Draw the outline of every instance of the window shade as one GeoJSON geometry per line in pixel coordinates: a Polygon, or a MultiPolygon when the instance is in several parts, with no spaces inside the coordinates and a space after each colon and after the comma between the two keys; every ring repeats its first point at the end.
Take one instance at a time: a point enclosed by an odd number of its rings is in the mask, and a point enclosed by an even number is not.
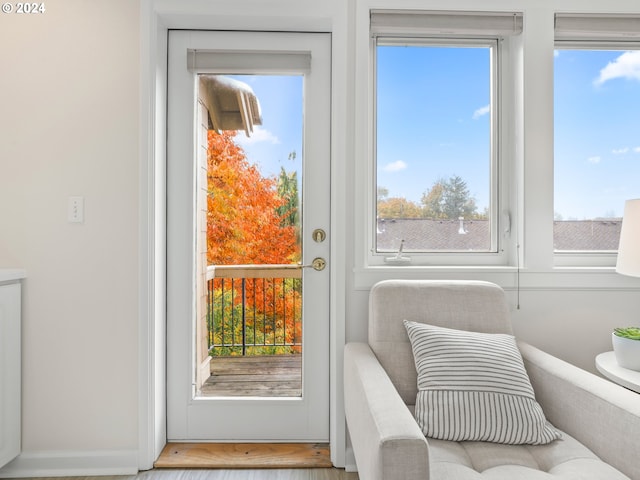
{"type": "Polygon", "coordinates": [[[521,34],[523,27],[523,18],[522,13],[514,12],[462,12],[420,11],[371,11],[371,35],[443,36],[498,37],[516,35],[521,34]]]}
{"type": "Polygon", "coordinates": [[[558,40],[619,40],[640,39],[640,15],[609,15],[587,14],[572,14],[558,13],[555,17],[555,38],[558,40]]]}
{"type": "Polygon", "coordinates": [[[267,73],[303,73],[310,70],[311,52],[266,52],[190,50],[187,56],[187,66],[189,71],[201,73],[233,73],[237,74],[248,73],[254,74],[267,73]]]}

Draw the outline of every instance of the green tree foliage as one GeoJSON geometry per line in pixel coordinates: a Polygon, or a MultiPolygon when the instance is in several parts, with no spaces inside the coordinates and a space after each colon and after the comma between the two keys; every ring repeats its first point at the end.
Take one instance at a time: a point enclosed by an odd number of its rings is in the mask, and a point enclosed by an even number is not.
{"type": "Polygon", "coordinates": [[[441,180],[435,182],[429,191],[424,193],[422,197],[422,216],[426,218],[439,219],[445,218],[443,201],[444,193],[444,182],[441,180]]]}
{"type": "Polygon", "coordinates": [[[461,216],[468,219],[475,218],[483,218],[483,215],[478,214],[476,200],[471,195],[466,183],[460,176],[455,175],[447,179],[440,179],[435,182],[429,190],[422,195],[423,215],[426,218],[441,219],[456,219],[461,216]]]}
{"type": "Polygon", "coordinates": [[[377,214],[379,218],[417,218],[440,219],[452,219],[456,220],[461,216],[467,219],[484,219],[488,217],[487,210],[479,213],[476,200],[471,194],[466,183],[460,176],[454,175],[448,179],[442,178],[433,183],[430,189],[424,192],[421,199],[421,205],[401,197],[388,197],[389,190],[382,186],[377,186],[377,214]]]}
{"type": "Polygon", "coordinates": [[[378,186],[377,189],[377,201],[381,201],[387,198],[389,194],[389,190],[386,188],[382,186],[378,186]]]}
{"type": "Polygon", "coordinates": [[[283,166],[278,177],[277,188],[278,196],[283,200],[283,204],[276,209],[282,220],[282,226],[290,226],[299,227],[300,223],[299,212],[299,204],[298,185],[297,172],[287,172],[283,166]]]}

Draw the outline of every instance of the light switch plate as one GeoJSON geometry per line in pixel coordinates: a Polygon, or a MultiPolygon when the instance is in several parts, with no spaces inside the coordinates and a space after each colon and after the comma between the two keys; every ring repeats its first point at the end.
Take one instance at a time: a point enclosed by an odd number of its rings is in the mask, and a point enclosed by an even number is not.
{"type": "Polygon", "coordinates": [[[84,219],[84,197],[80,196],[70,196],[68,199],[68,223],[83,223],[84,219]]]}

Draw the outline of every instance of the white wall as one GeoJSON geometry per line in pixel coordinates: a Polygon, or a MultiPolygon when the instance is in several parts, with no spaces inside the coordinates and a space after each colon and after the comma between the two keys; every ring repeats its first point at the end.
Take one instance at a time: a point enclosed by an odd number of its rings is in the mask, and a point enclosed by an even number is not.
{"type": "MultiPolygon", "coordinates": [[[[146,175],[147,157],[139,152],[140,136],[154,133],[150,119],[139,111],[142,106],[162,113],[162,87],[157,93],[147,81],[163,73],[162,46],[154,43],[156,20],[163,27],[305,30],[333,31],[333,189],[332,249],[334,373],[336,380],[332,441],[339,449],[344,443],[344,423],[340,418],[341,342],[366,339],[368,287],[381,278],[476,278],[496,281],[507,289],[517,335],[577,365],[593,371],[593,356],[609,348],[609,333],[613,325],[636,323],[640,297],[637,280],[621,278],[609,269],[570,272],[553,269],[549,258],[525,257],[518,308],[515,274],[511,271],[443,269],[364,271],[359,264],[361,247],[356,241],[360,220],[361,169],[367,162],[358,97],[363,91],[357,71],[362,52],[356,51],[364,36],[362,11],[368,6],[410,6],[435,9],[478,8],[475,0],[359,0],[323,2],[293,0],[214,2],[178,0],[143,1],[153,19],[139,18],[139,2],[128,0],[67,0],[47,3],[47,13],[33,16],[0,15],[0,267],[26,268],[28,275],[24,291],[24,453],[18,466],[0,475],[68,473],[125,473],[137,465],[139,438],[138,425],[146,406],[138,404],[138,386],[149,380],[138,377],[138,357],[147,358],[152,375],[162,335],[138,309],[149,280],[137,278],[157,252],[138,251],[140,227],[150,220],[138,217],[138,208],[147,209],[146,196],[156,194],[138,174],[141,164],[146,175]],[[84,195],[87,216],[82,226],[66,223],[67,196],[84,195]],[[139,330],[160,339],[149,343],[137,336],[139,330]],[[140,64],[149,69],[139,90],[140,64]],[[141,31],[152,39],[143,39],[142,58],[138,54],[141,31]]],[[[523,103],[529,106],[521,127],[527,141],[523,147],[524,171],[522,209],[531,214],[530,242],[548,235],[549,202],[535,201],[549,189],[551,139],[549,127],[537,128],[550,117],[548,94],[531,72],[550,47],[549,29],[529,24],[525,43],[529,48],[524,70],[528,91],[523,103]]],[[[486,0],[483,9],[522,9],[535,21],[549,17],[553,10],[600,11],[640,11],[636,0],[486,0]]],[[[146,419],[162,432],[160,404],[146,419]]],[[[149,139],[148,151],[162,151],[162,136],[149,139]]],[[[161,392],[161,373],[153,385],[161,392]]]]}
{"type": "Polygon", "coordinates": [[[24,284],[23,317],[23,460],[35,465],[54,456],[62,466],[67,458],[99,456],[105,462],[137,462],[138,331],[139,83],[139,4],[129,0],[100,1],[68,0],[61,2],[45,2],[47,12],[36,15],[0,14],[0,252],[0,266],[26,268],[28,277],[24,284]],[[85,223],[67,223],[67,198],[72,195],[85,197],[85,223]]]}

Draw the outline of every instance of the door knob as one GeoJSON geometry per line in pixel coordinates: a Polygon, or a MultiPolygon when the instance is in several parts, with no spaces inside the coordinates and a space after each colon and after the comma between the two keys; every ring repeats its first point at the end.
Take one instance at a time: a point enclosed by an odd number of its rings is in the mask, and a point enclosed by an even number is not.
{"type": "Polygon", "coordinates": [[[327,263],[325,259],[320,257],[316,257],[312,262],[310,265],[306,265],[303,267],[308,268],[312,268],[317,271],[321,271],[325,269],[327,263]]]}

